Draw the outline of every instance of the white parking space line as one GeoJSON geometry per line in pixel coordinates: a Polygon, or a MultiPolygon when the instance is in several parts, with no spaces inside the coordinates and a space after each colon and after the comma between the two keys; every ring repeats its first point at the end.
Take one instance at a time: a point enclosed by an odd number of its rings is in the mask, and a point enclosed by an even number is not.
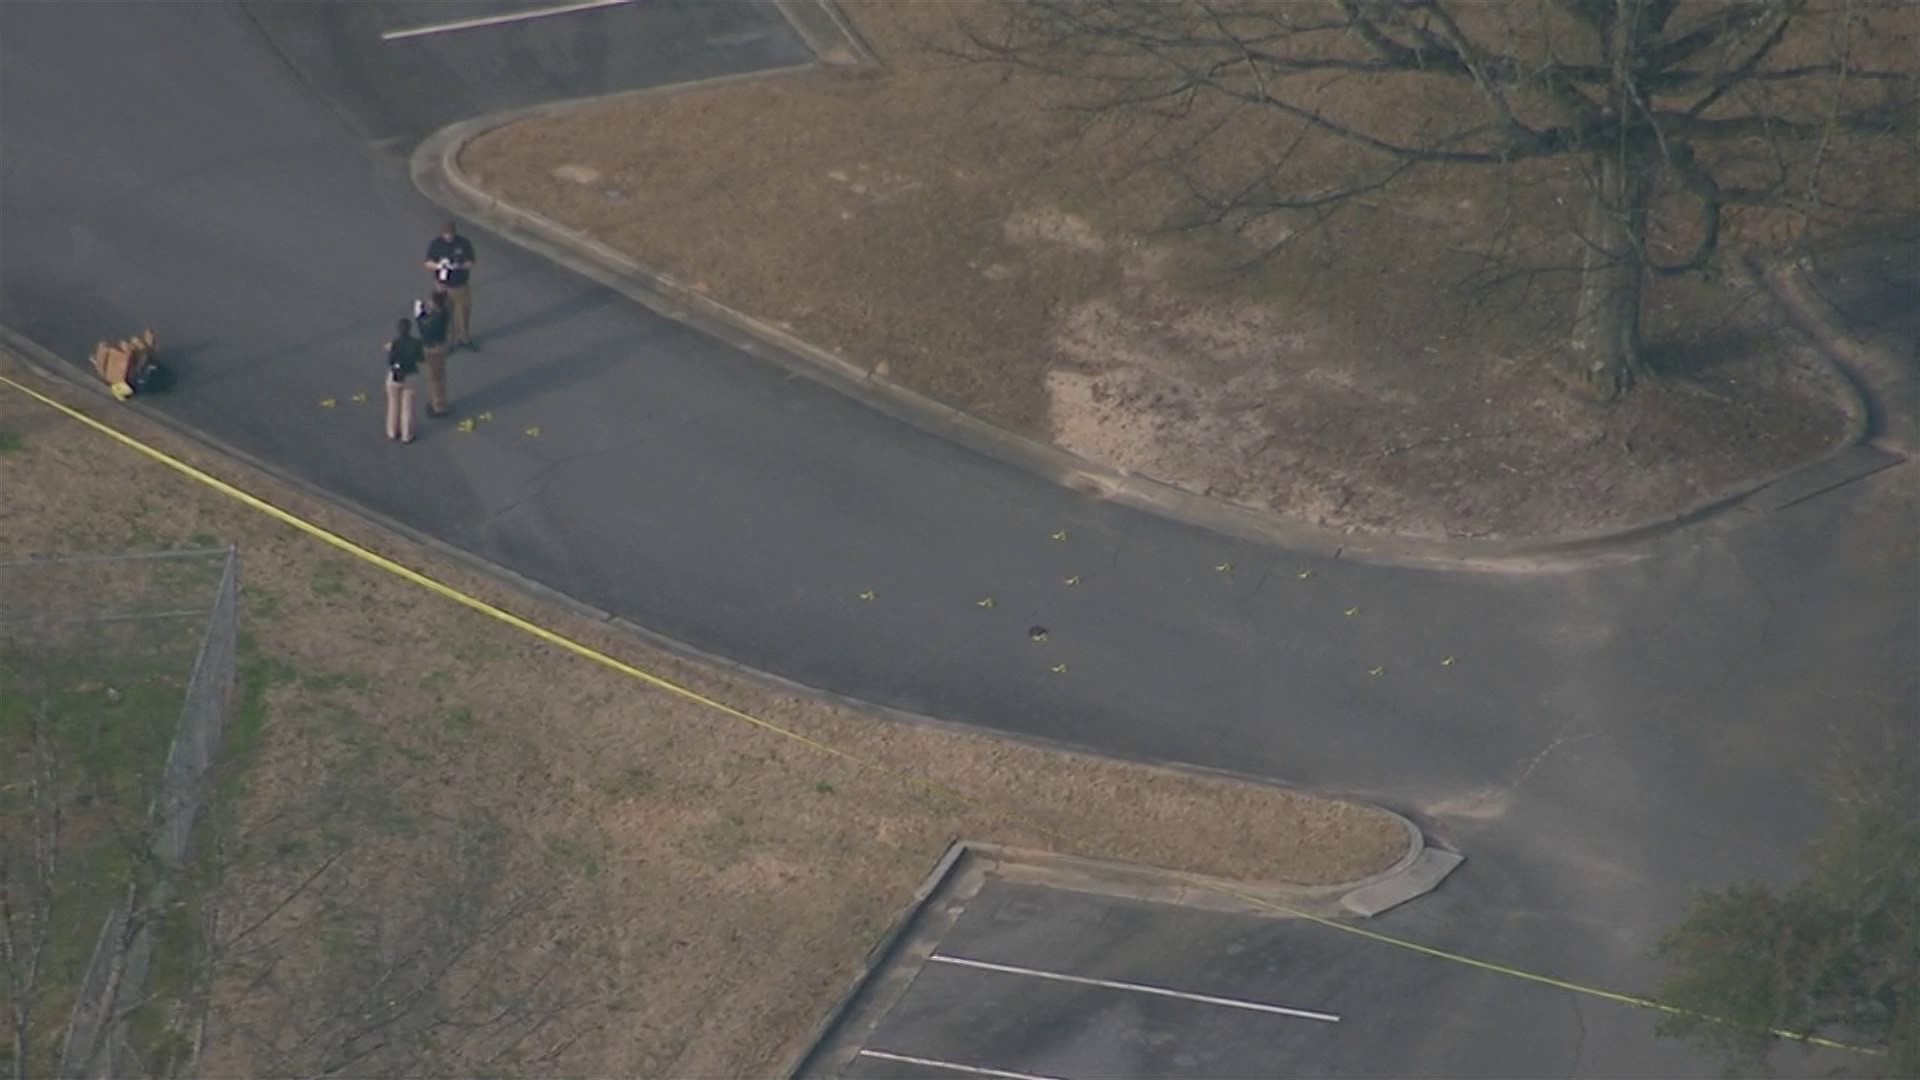
{"type": "Polygon", "coordinates": [[[928,957],[933,962],[1055,981],[1127,991],[1331,1023],[1338,1023],[1339,1015],[1238,999],[1226,998],[1147,985],[1078,976],[937,954],[928,957]]]}
{"type": "Polygon", "coordinates": [[[999,1078],[1003,1080],[1059,1080],[1052,1077],[972,1066],[940,1060],[866,1049],[862,1049],[858,1055],[893,1062],[945,1069],[972,1075],[999,1078]]]}
{"type": "Polygon", "coordinates": [[[428,26],[382,32],[381,37],[384,42],[507,24],[554,16],[625,5],[632,0],[582,0],[578,2],[544,8],[530,9],[490,16],[483,16],[428,26]]]}

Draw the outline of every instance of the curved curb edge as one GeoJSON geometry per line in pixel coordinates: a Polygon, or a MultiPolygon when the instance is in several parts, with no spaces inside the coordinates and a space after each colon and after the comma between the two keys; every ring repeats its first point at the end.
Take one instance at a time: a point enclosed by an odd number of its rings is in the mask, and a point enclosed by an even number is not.
{"type": "MultiPolygon", "coordinates": [[[[171,435],[269,479],[304,497],[472,572],[483,575],[538,602],[553,604],[569,613],[626,634],[681,661],[704,666],[773,692],[789,694],[890,722],[919,725],[980,738],[1011,741],[1044,750],[1165,770],[1198,778],[1251,784],[1297,795],[1367,807],[1398,821],[1407,838],[1408,849],[1388,868],[1352,882],[1312,886],[1207,879],[1240,892],[1297,900],[1337,899],[1372,886],[1397,880],[1411,870],[1424,851],[1443,850],[1427,846],[1424,833],[1412,819],[1362,796],[1333,789],[1316,789],[1262,776],[1167,759],[1123,756],[1102,748],[930,716],[817,688],[684,643],[527,577],[278,468],[138,401],[117,402],[97,380],[87,379],[77,366],[10,328],[0,324],[0,347],[24,368],[49,384],[65,387],[116,408],[130,410],[171,435]]],[[[1188,880],[1201,881],[1201,875],[1184,875],[1188,880]]]]}
{"type": "Polygon", "coordinates": [[[1860,341],[1847,326],[1844,317],[1819,291],[1812,278],[1812,262],[1805,258],[1763,267],[1750,263],[1744,269],[1775,298],[1798,330],[1813,342],[1837,375],[1855,392],[1862,406],[1857,421],[1861,433],[1859,441],[1881,446],[1904,457],[1915,453],[1913,432],[1898,430],[1895,402],[1889,400],[1888,385],[1902,379],[1899,362],[1879,349],[1860,341]]]}
{"type": "Polygon", "coordinates": [[[772,0],[775,7],[821,63],[832,66],[873,68],[879,66],[879,57],[834,0],[772,0]]]}
{"type": "MultiPolygon", "coordinates": [[[[12,329],[0,324],[0,347],[40,379],[132,412],[174,436],[268,478],[307,498],[528,596],[625,633],[682,661],[704,665],[776,692],[789,693],[886,720],[927,725],[984,738],[1007,739],[1037,747],[1172,771],[1204,778],[1237,780],[1308,796],[1366,806],[1400,823],[1408,849],[1386,869],[1352,882],[1315,886],[1244,882],[1135,866],[1134,873],[1166,879],[1170,875],[1219,899],[1228,910],[1274,913],[1235,896],[1270,899],[1285,905],[1334,901],[1353,914],[1373,915],[1432,891],[1464,858],[1456,853],[1428,845],[1422,831],[1411,819],[1380,804],[1335,791],[1317,791],[1261,777],[1174,761],[1127,758],[1097,748],[939,719],[811,687],[677,641],[521,575],[297,477],[139,402],[117,402],[72,364],[12,329]],[[1402,891],[1402,898],[1369,911],[1348,901],[1374,888],[1402,891]],[[1421,858],[1441,851],[1446,871],[1428,880],[1414,880],[1421,858]]],[[[796,1076],[845,1016],[875,972],[883,968],[931,898],[969,856],[982,854],[1027,864],[1102,868],[1106,874],[1128,865],[1066,854],[1033,852],[955,839],[903,913],[870,950],[847,992],[823,1020],[790,1074],[796,1076]]]]}
{"type": "Polygon", "coordinates": [[[807,65],[593,98],[543,104],[458,122],[427,136],[411,155],[410,170],[416,187],[432,201],[648,307],[794,373],[804,375],[893,418],[1076,492],[1247,541],[1329,558],[1403,567],[1509,573],[1560,572],[1644,558],[1641,545],[1736,508],[1759,491],[1822,466],[1867,438],[1869,410],[1859,387],[1816,335],[1817,351],[1833,376],[1836,398],[1849,419],[1843,433],[1819,456],[1782,472],[1735,484],[1680,510],[1627,527],[1514,541],[1436,540],[1345,532],[1319,527],[1190,492],[1155,479],[1099,463],[976,418],[706,295],[661,269],[647,265],[590,236],[491,194],[465,173],[458,160],[469,142],[507,125],[589,105],[820,69],[807,65]]]}

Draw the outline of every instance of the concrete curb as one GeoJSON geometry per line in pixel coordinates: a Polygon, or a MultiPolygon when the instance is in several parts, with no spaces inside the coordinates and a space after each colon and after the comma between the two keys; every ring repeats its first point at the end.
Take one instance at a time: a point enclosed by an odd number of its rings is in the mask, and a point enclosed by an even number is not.
{"type": "Polygon", "coordinates": [[[945,891],[964,865],[972,860],[972,845],[956,839],[948,847],[929,874],[916,889],[910,902],[869,951],[844,992],[811,1032],[801,1053],[781,1075],[796,1079],[815,1074],[823,1054],[851,1016],[873,996],[877,976],[892,964],[912,932],[927,923],[929,901],[945,891]]]}
{"type": "Polygon", "coordinates": [[[1437,848],[1424,848],[1403,871],[1391,878],[1351,892],[1341,899],[1341,906],[1355,915],[1370,918],[1431,892],[1466,860],[1459,853],[1437,848]]]}
{"type": "Polygon", "coordinates": [[[1187,874],[1177,876],[1175,892],[1153,897],[1147,888],[1115,889],[1115,879],[1145,881],[1165,889],[1168,872],[1079,856],[954,841],[916,891],[906,909],[873,946],[844,994],[822,1019],[788,1076],[802,1076],[855,1008],[869,997],[876,973],[885,970],[917,927],[925,922],[928,903],[946,884],[984,854],[1003,862],[1100,877],[1106,891],[1240,913],[1275,914],[1231,894],[1271,899],[1292,907],[1332,904],[1367,918],[1432,891],[1465,859],[1455,852],[1429,846],[1422,831],[1410,818],[1373,802],[1335,792],[1316,792],[1258,777],[1171,761],[1127,759],[1093,748],[935,719],[818,690],[680,643],[417,531],[226,445],[139,402],[119,402],[75,366],[8,327],[0,326],[0,348],[41,380],[91,395],[104,404],[132,411],[178,438],[263,474],[318,503],[328,506],[541,601],[626,633],[681,660],[704,665],[773,690],[820,701],[881,719],[926,725],[1108,760],[1126,761],[1207,778],[1228,779],[1365,805],[1398,821],[1407,838],[1407,850],[1387,869],[1353,882],[1316,886],[1247,883],[1187,874]],[[1437,855],[1442,866],[1436,874],[1430,865],[1437,855]]]}
{"type": "Polygon", "coordinates": [[[1370,918],[1434,890],[1466,857],[1450,850],[1428,846],[1424,834],[1410,819],[1383,807],[1368,805],[1394,820],[1405,831],[1406,851],[1387,868],[1354,881],[1320,885],[1234,880],[1059,852],[1017,848],[985,842],[974,842],[967,846],[1007,864],[1047,871],[1052,875],[1083,879],[1089,891],[1230,913],[1276,915],[1273,908],[1257,901],[1293,908],[1336,906],[1352,914],[1370,918]]]}
{"type": "Polygon", "coordinates": [[[1096,747],[1019,731],[993,729],[962,721],[941,719],[815,687],[679,641],[425,533],[348,498],[311,483],[148,406],[138,397],[122,403],[80,368],[6,326],[0,324],[0,349],[41,380],[89,396],[114,409],[129,410],[176,438],[256,472],[314,502],[354,518],[466,570],[491,579],[538,602],[550,604],[574,616],[616,630],[675,659],[747,681],[764,690],[787,694],[878,719],[974,737],[1002,740],[1050,752],[1074,754],[1085,758],[1158,768],[1204,779],[1233,781],[1316,798],[1341,801],[1377,809],[1401,819],[1417,837],[1420,829],[1408,819],[1378,802],[1370,792],[1305,787],[1258,775],[1167,758],[1126,756],[1096,747]]]}
{"type": "Polygon", "coordinates": [[[1872,407],[1867,384],[1855,376],[1836,347],[1841,336],[1832,314],[1825,320],[1796,310],[1778,283],[1783,272],[1790,273],[1791,267],[1769,268],[1751,255],[1743,254],[1732,261],[1733,272],[1749,287],[1774,297],[1788,316],[1788,321],[1813,344],[1827,374],[1840,390],[1834,396],[1846,416],[1846,426],[1837,446],[1819,458],[1798,468],[1808,468],[1833,455],[1866,441],[1872,432],[1872,407]]]}
{"type": "Polygon", "coordinates": [[[1382,807],[1374,807],[1395,820],[1403,829],[1407,838],[1407,851],[1400,859],[1384,870],[1356,881],[1327,888],[1326,893],[1338,892],[1341,907],[1353,914],[1370,918],[1432,891],[1465,860],[1464,856],[1449,850],[1430,846],[1422,830],[1409,818],[1382,807]],[[1445,863],[1444,869],[1434,872],[1435,860],[1445,863]]]}
{"type": "Polygon", "coordinates": [[[1332,896],[1350,913],[1370,916],[1430,891],[1464,859],[1453,852],[1426,848],[1417,827],[1404,817],[1386,810],[1410,832],[1409,851],[1389,869],[1356,882],[1320,887],[1261,885],[1169,871],[1110,860],[956,839],[880,939],[869,951],[846,991],[816,1026],[799,1055],[783,1075],[790,1078],[836,1075],[866,1033],[848,1027],[863,1015],[871,1024],[905,991],[918,970],[892,970],[937,921],[954,922],[964,907],[935,911],[935,901],[949,899],[961,877],[994,873],[1007,880],[1235,914],[1288,917],[1245,897],[1270,900],[1290,908],[1319,906],[1332,896]],[[1401,890],[1403,898],[1365,912],[1348,901],[1367,890],[1401,890]],[[1430,855],[1438,855],[1433,864],[1445,867],[1436,876],[1416,871],[1430,855]]]}
{"type": "MultiPolygon", "coordinates": [[[[1646,543],[1730,510],[1761,490],[1823,463],[1861,441],[1865,427],[1856,422],[1820,456],[1792,469],[1731,486],[1688,507],[1629,527],[1514,541],[1438,540],[1347,533],[1313,526],[1197,494],[1151,478],[1101,464],[988,423],[799,338],[777,326],[708,297],[689,284],[567,226],[486,192],[463,171],[458,160],[468,142],[506,125],[594,103],[676,92],[763,76],[751,74],[578,101],[554,103],[458,122],[424,139],[411,159],[415,185],[432,201],[675,320],[689,324],[748,353],[830,387],[886,415],[1077,492],[1247,541],[1333,558],[1403,567],[1512,573],[1564,571],[1638,559],[1646,543]]],[[[1849,420],[1867,415],[1854,382],[1837,371],[1849,420]]]]}
{"type": "Polygon", "coordinates": [[[774,5],[822,64],[838,67],[876,67],[880,64],[877,55],[833,0],[773,0],[774,5]]]}
{"type": "MultiPolygon", "coordinates": [[[[1005,732],[919,714],[812,687],[680,642],[407,526],[403,523],[293,475],[149,407],[136,398],[123,403],[114,399],[103,385],[32,340],[0,324],[0,347],[30,372],[50,384],[69,387],[116,408],[129,410],[174,436],[259,473],[317,503],[349,515],[476,574],[484,575],[537,601],[552,604],[574,615],[622,632],[677,659],[749,681],[758,686],[892,722],[912,724],[979,737],[1003,739],[1045,750],[1162,769],[1201,778],[1252,784],[1312,797],[1362,805],[1396,819],[1407,835],[1408,851],[1388,869],[1357,881],[1326,886],[1283,886],[1275,894],[1294,898],[1329,899],[1397,880],[1412,871],[1423,852],[1442,849],[1429,848],[1419,826],[1406,816],[1357,794],[1299,787],[1263,777],[1165,759],[1129,758],[1092,747],[1015,732],[1005,732]]],[[[1239,891],[1255,891],[1262,886],[1234,882],[1239,891]]]]}
{"type": "MultiPolygon", "coordinates": [[[[88,393],[104,403],[129,410],[181,439],[261,473],[316,502],[352,516],[467,569],[579,616],[621,631],[680,660],[706,666],[766,688],[822,702],[884,720],[919,724],[1106,760],[1124,761],[1211,779],[1227,779],[1366,806],[1396,820],[1407,837],[1407,850],[1388,868],[1354,882],[1309,886],[1233,882],[1197,875],[1180,875],[1185,884],[1214,882],[1231,890],[1289,904],[1336,902],[1351,913],[1369,917],[1432,891],[1465,857],[1427,844],[1422,830],[1406,815],[1351,795],[1295,787],[1264,778],[1166,760],[1129,759],[1094,748],[936,719],[819,690],[683,644],[448,544],[272,466],[133,400],[117,402],[98,381],[85,379],[78,368],[10,328],[0,325],[0,347],[30,372],[48,383],[88,393]],[[1420,863],[1437,851],[1448,865],[1436,876],[1420,863]],[[1379,901],[1380,892],[1400,894],[1388,904],[1379,901]]],[[[796,1076],[854,1004],[875,971],[882,969],[920,917],[927,901],[977,851],[1005,852],[1017,849],[954,841],[902,914],[870,951],[850,990],[824,1019],[792,1075],[796,1076]]],[[[1098,867],[1109,881],[1125,865],[1067,854],[1024,852],[1021,862],[1058,867],[1098,867]]],[[[1201,905],[1239,912],[1272,913],[1214,888],[1206,891],[1217,903],[1201,905]]],[[[1167,872],[1135,867],[1131,873],[1165,880],[1167,872]]],[[[1192,893],[1171,901],[1195,904],[1192,893]]]]}
{"type": "Polygon", "coordinates": [[[1853,389],[1861,401],[1860,441],[1877,445],[1908,458],[1916,452],[1915,432],[1898,428],[1895,403],[1888,400],[1887,387],[1906,378],[1899,361],[1882,350],[1860,341],[1847,326],[1844,318],[1812,283],[1810,262],[1803,259],[1768,269],[1749,265],[1748,271],[1775,298],[1798,329],[1816,344],[1837,375],[1853,389]]]}

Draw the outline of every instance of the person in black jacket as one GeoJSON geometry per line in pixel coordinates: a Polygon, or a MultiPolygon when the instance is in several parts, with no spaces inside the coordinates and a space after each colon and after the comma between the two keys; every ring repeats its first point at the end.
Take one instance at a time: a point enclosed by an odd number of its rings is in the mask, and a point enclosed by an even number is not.
{"type": "Polygon", "coordinates": [[[426,253],[425,266],[433,275],[435,284],[447,290],[452,313],[451,347],[478,350],[470,335],[471,299],[470,274],[477,257],[472,242],[458,233],[456,223],[449,221],[443,225],[442,232],[431,241],[426,253]]]}
{"type": "Polygon", "coordinates": [[[412,380],[418,370],[424,354],[421,342],[412,335],[412,321],[402,317],[398,320],[396,336],[386,344],[387,375],[385,384],[386,410],[386,431],[388,438],[405,444],[413,441],[414,390],[412,380]]]}
{"type": "Polygon", "coordinates": [[[447,290],[437,287],[427,300],[415,303],[415,318],[423,351],[423,359],[428,381],[429,397],[427,416],[435,418],[444,417],[448,413],[447,368],[451,315],[447,290]]]}

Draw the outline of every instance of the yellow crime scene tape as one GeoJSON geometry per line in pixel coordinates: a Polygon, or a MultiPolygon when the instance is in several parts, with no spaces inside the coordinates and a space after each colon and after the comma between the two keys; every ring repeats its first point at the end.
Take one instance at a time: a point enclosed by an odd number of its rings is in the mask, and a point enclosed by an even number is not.
{"type": "MultiPolygon", "coordinates": [[[[364,562],[557,647],[680,698],[872,772],[901,780],[921,789],[1010,820],[1056,840],[1071,843],[1072,837],[1015,813],[985,805],[970,794],[860,756],[746,712],[591,647],[399,563],[229,483],[3,374],[0,383],[191,479],[364,562]]],[[[1274,912],[1377,943],[1459,965],[1618,1004],[1674,1015],[1700,1015],[1647,997],[1607,990],[1449,951],[1305,911],[1234,889],[1225,883],[1177,871],[1168,874],[1186,883],[1274,912]]],[[[1771,1035],[1818,1047],[1882,1057],[1885,1051],[1789,1030],[1773,1029],[1771,1035]]]]}

